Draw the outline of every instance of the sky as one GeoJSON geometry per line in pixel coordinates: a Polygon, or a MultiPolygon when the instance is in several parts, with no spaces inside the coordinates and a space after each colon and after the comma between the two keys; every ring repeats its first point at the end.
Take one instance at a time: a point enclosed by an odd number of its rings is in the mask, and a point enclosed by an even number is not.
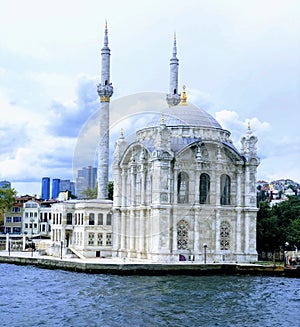
{"type": "Polygon", "coordinates": [[[296,0],[226,0],[164,0],[141,1],[137,0],[80,0],[74,1],[62,0],[0,0],[0,180],[9,180],[19,194],[41,194],[41,177],[68,179],[74,180],[76,169],[87,162],[77,162],[79,158],[95,158],[93,143],[86,147],[80,143],[88,133],[95,139],[99,101],[95,86],[100,82],[100,53],[103,42],[105,20],[108,22],[111,57],[111,78],[114,88],[114,94],[111,100],[113,115],[111,148],[121,126],[125,136],[133,133],[133,129],[143,127],[148,118],[142,113],[145,108],[139,101],[149,101],[154,111],[168,91],[169,75],[169,62],[172,52],[173,35],[176,31],[179,63],[179,87],[186,85],[188,101],[204,109],[219,121],[224,129],[231,131],[231,137],[236,147],[241,148],[240,141],[250,121],[252,131],[258,138],[258,153],[262,163],[258,168],[258,178],[270,181],[282,178],[289,178],[300,183],[300,135],[299,131],[300,85],[300,2],[296,0]],[[138,106],[132,111],[132,101],[138,106]],[[86,154],[88,147],[93,153],[86,154]]]}

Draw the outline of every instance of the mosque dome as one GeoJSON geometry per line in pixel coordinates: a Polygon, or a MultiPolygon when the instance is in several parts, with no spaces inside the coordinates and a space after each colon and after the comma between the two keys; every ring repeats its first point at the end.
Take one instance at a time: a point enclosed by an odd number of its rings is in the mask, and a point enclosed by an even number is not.
{"type": "MultiPolygon", "coordinates": [[[[180,105],[164,109],[160,112],[164,115],[164,121],[165,125],[170,127],[183,126],[199,127],[217,129],[222,129],[222,127],[217,121],[217,120],[204,110],[192,104],[188,104],[184,105],[180,105]]],[[[161,115],[157,115],[157,117],[149,123],[148,122],[147,127],[158,126],[161,122],[161,115]]]]}
{"type": "Polygon", "coordinates": [[[180,125],[185,125],[212,128],[222,129],[221,125],[209,114],[206,111],[191,104],[186,105],[181,105],[174,107],[168,108],[163,111],[163,113],[165,116],[165,123],[167,126],[180,125]]]}

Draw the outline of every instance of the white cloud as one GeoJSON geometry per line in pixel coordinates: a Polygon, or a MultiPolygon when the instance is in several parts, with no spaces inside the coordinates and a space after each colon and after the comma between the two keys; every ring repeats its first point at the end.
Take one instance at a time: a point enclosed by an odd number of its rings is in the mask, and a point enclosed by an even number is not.
{"type": "MultiPolygon", "coordinates": [[[[300,39],[299,1],[289,0],[287,4],[279,0],[228,1],[224,2],[215,0],[208,1],[190,0],[188,6],[179,0],[153,1],[147,5],[139,1],[116,1],[103,4],[96,0],[90,0],[88,6],[82,2],[52,0],[36,1],[0,0],[0,48],[0,114],[0,174],[3,178],[20,179],[26,175],[37,180],[43,176],[62,177],[71,167],[71,160],[77,136],[83,125],[99,109],[99,102],[95,86],[100,78],[100,50],[102,45],[104,20],[108,17],[112,67],[111,76],[115,91],[111,104],[111,120],[118,136],[120,126],[124,128],[125,135],[133,128],[145,124],[145,119],[137,117],[126,121],[125,116],[147,111],[154,111],[166,107],[165,94],[168,90],[169,65],[173,31],[176,30],[178,39],[179,75],[179,85],[186,84],[189,101],[215,115],[220,124],[231,132],[234,143],[238,149],[240,137],[244,134],[249,120],[252,130],[259,137],[258,146],[260,155],[263,159],[258,171],[275,175],[291,173],[292,177],[300,182],[299,153],[298,127],[299,87],[300,67],[299,63],[300,49],[298,40],[300,39]],[[162,90],[161,98],[155,101],[146,95],[141,98],[124,97],[119,103],[116,96],[142,91],[162,90]],[[78,77],[81,72],[85,72],[87,76],[78,77]]],[[[88,138],[93,138],[93,131],[88,138]]]]}

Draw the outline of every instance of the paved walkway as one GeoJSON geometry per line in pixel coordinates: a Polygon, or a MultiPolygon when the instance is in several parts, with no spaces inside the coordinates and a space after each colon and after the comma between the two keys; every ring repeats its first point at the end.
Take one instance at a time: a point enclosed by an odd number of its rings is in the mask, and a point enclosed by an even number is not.
{"type": "Polygon", "coordinates": [[[149,264],[152,262],[148,260],[138,259],[130,260],[132,259],[111,258],[87,258],[83,259],[69,256],[63,256],[61,260],[60,257],[51,256],[47,255],[42,255],[37,251],[32,252],[30,251],[12,251],[11,250],[10,255],[8,251],[0,251],[0,256],[6,257],[10,256],[11,257],[34,258],[39,259],[46,259],[72,262],[91,263],[106,264],[104,263],[111,264],[139,264],[137,263],[144,264],[149,264]]]}

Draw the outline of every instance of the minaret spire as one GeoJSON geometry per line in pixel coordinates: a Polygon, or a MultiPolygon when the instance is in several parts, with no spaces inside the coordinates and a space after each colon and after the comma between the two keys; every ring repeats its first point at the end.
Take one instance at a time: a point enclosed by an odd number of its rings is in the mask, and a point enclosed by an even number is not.
{"type": "Polygon", "coordinates": [[[170,60],[170,73],[169,90],[169,94],[167,94],[167,102],[170,107],[178,105],[180,102],[180,94],[178,94],[178,71],[179,61],[177,57],[177,50],[176,33],[174,33],[173,46],[172,58],[170,60]]]}
{"type": "Polygon", "coordinates": [[[105,21],[105,28],[104,43],[104,47],[108,47],[108,34],[107,21],[105,21]]]}
{"type": "Polygon", "coordinates": [[[97,87],[97,91],[100,98],[100,117],[99,134],[98,163],[98,199],[108,199],[108,189],[109,155],[109,106],[110,98],[113,93],[113,87],[111,82],[110,84],[110,50],[108,46],[108,33],[107,22],[105,23],[104,44],[101,50],[101,83],[97,87]]]}

